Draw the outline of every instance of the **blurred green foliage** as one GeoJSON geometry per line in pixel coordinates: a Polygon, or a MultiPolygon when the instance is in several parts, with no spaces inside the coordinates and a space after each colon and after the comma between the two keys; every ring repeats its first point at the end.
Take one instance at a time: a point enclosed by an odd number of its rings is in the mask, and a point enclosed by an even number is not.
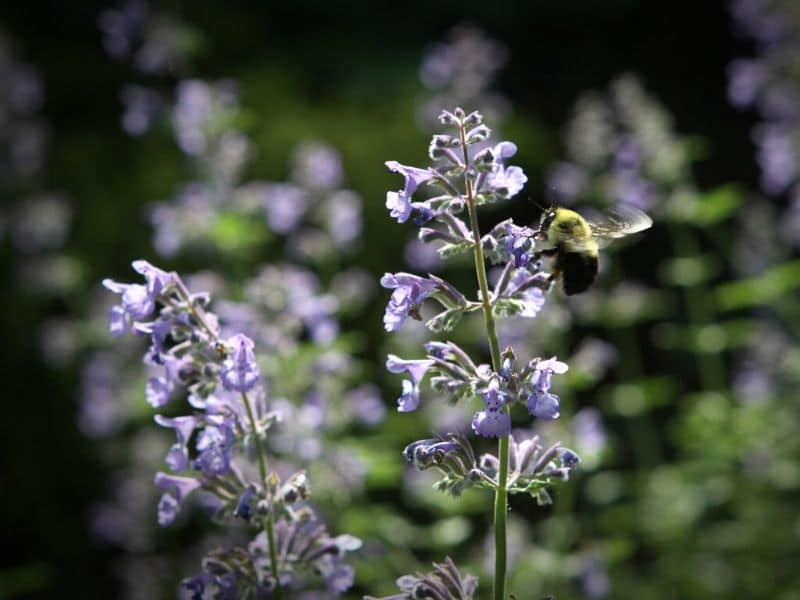
{"type": "MultiPolygon", "coordinates": [[[[561,158],[561,132],[573,102],[586,88],[603,86],[621,71],[636,67],[675,116],[679,130],[703,136],[684,140],[692,194],[674,193],[652,232],[612,256],[598,290],[541,315],[530,344],[543,354],[569,358],[590,335],[614,345],[619,360],[605,372],[570,370],[562,420],[547,431],[568,438],[569,419],[583,406],[601,409],[609,440],[599,459],[558,492],[553,505],[544,509],[516,498],[512,504],[510,589],[521,598],[763,598],[800,599],[800,516],[800,419],[796,391],[800,376],[798,287],[800,268],[796,253],[756,274],[741,275],[733,250],[755,179],[746,121],[724,105],[724,69],[735,48],[723,9],[684,2],[668,8],[627,1],[603,4],[510,3],[488,15],[484,3],[411,3],[400,12],[358,3],[311,3],[295,9],[244,2],[182,6],[182,14],[205,38],[193,75],[238,80],[244,109],[237,122],[258,148],[245,176],[285,180],[292,149],[300,139],[322,139],[342,152],[347,185],[363,196],[365,228],[355,262],[375,276],[404,269],[403,247],[414,231],[388,219],[383,198],[398,182],[382,165],[387,159],[422,165],[429,134],[415,127],[422,90],[416,73],[423,49],[460,20],[472,20],[509,45],[512,62],[498,84],[516,108],[502,132],[520,146],[519,158],[530,178],[526,193],[507,208],[517,219],[534,220],[546,166],[561,158]],[[745,394],[733,384],[751,362],[772,382],[766,392],[745,394]],[[572,315],[559,322],[557,309],[572,315]]],[[[99,546],[86,529],[89,507],[112,489],[111,466],[124,467],[132,450],[120,442],[104,455],[75,429],[79,366],[49,367],[40,355],[41,326],[54,317],[83,317],[102,277],[126,275],[131,258],[153,256],[145,206],[170,197],[187,175],[185,162],[164,127],[135,140],[120,132],[118,90],[133,74],[103,55],[94,17],[104,6],[88,3],[70,9],[51,3],[41,22],[14,3],[0,12],[23,57],[42,70],[52,140],[40,187],[65,191],[74,203],[73,230],[63,251],[72,281],[66,294],[30,291],[30,261],[5,238],[1,252],[7,412],[0,430],[4,545],[0,597],[119,596],[128,583],[116,570],[122,551],[99,546]]],[[[339,497],[333,492],[318,499],[334,531],[353,533],[368,542],[357,565],[357,592],[389,595],[395,578],[451,555],[464,571],[481,575],[479,598],[489,593],[486,539],[491,530],[488,494],[471,490],[456,500],[433,491],[430,478],[409,475],[399,453],[406,443],[431,434],[429,414],[399,415],[391,411],[400,383],[382,369],[386,351],[419,347],[419,340],[386,340],[380,324],[385,294],[377,293],[361,311],[343,318],[343,349],[363,362],[354,378],[380,384],[390,414],[378,429],[341,431],[337,443],[365,460],[365,489],[339,497]]],[[[214,248],[161,265],[184,272],[209,268],[240,281],[259,263],[280,258],[280,242],[251,220],[231,212],[213,228],[214,248]]],[[[286,365],[307,365],[316,349],[305,346],[273,366],[285,394],[301,388],[309,373],[286,365]]],[[[158,554],[147,561],[168,598],[182,575],[193,571],[188,557],[178,561],[180,572],[160,573],[158,554]]],[[[167,532],[158,537],[159,554],[175,554],[198,539],[191,533],[167,532]]],[[[130,427],[150,421],[138,378],[122,401],[140,411],[130,427]]],[[[456,262],[448,275],[466,291],[474,287],[470,273],[456,262]]],[[[78,343],[79,359],[100,335],[89,329],[78,343]]],[[[476,324],[465,323],[456,335],[475,345],[476,324]]],[[[507,217],[504,206],[485,212],[486,225],[507,217]]],[[[2,191],[10,207],[21,195],[14,189],[2,191]]],[[[320,268],[328,282],[339,264],[320,268]]]]}

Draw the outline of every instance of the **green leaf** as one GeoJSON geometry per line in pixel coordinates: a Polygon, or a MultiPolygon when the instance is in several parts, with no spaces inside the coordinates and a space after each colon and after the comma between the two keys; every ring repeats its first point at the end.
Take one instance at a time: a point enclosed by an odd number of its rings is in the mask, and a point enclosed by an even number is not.
{"type": "Polygon", "coordinates": [[[714,291],[719,307],[723,310],[733,310],[770,303],[800,287],[800,259],[782,264],[767,271],[759,276],[721,285],[714,291]]]}
{"type": "Polygon", "coordinates": [[[492,310],[494,316],[501,318],[507,318],[521,313],[525,309],[525,304],[522,300],[505,298],[498,301],[493,305],[492,310]]]}
{"type": "Polygon", "coordinates": [[[471,251],[472,247],[472,244],[467,242],[464,242],[456,244],[447,243],[440,247],[437,251],[442,259],[447,259],[464,254],[471,251]]]}
{"type": "Polygon", "coordinates": [[[692,220],[696,225],[707,226],[715,224],[731,216],[738,210],[742,203],[743,199],[742,192],[738,185],[733,184],[729,184],[712,189],[699,197],[692,220]]]}
{"type": "Polygon", "coordinates": [[[463,307],[455,307],[444,311],[438,314],[425,323],[426,327],[430,330],[437,333],[444,332],[448,332],[452,331],[456,324],[460,321],[463,316],[464,311],[463,307]]]}
{"type": "Polygon", "coordinates": [[[674,258],[664,261],[659,267],[659,278],[667,284],[678,286],[691,287],[707,281],[718,274],[720,270],[719,261],[714,255],[700,255],[674,258]]]}

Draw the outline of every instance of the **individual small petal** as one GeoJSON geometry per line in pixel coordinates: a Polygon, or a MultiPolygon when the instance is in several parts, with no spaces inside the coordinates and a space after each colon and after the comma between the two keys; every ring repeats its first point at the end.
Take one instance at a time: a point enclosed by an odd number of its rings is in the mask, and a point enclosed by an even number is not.
{"type": "Polygon", "coordinates": [[[542,392],[538,390],[534,390],[529,396],[527,402],[527,407],[530,414],[535,417],[546,419],[557,419],[560,413],[560,401],[558,396],[547,392],[542,392]]]}
{"type": "Polygon", "coordinates": [[[402,380],[402,393],[397,402],[398,404],[398,412],[411,412],[417,409],[419,404],[419,388],[410,381],[408,380],[402,380]]]}
{"type": "Polygon", "coordinates": [[[255,491],[252,486],[248,486],[241,495],[233,512],[233,516],[235,517],[244,519],[245,521],[249,520],[251,513],[251,504],[255,491]]]}
{"type": "MultiPolygon", "coordinates": [[[[103,285],[111,291],[122,295],[121,309],[134,320],[147,318],[155,309],[157,297],[175,277],[151,265],[147,261],[137,260],[132,263],[134,269],[145,276],[146,285],[136,284],[122,284],[110,279],[103,280],[103,285]]],[[[116,313],[112,325],[112,332],[120,330],[120,315],[116,313]]]]}
{"type": "Polygon", "coordinates": [[[202,600],[206,586],[214,580],[213,576],[205,571],[195,576],[181,581],[181,586],[189,592],[191,600],[202,600]]]}
{"type": "Polygon", "coordinates": [[[134,270],[145,276],[147,283],[148,292],[155,298],[159,294],[171,283],[174,281],[174,275],[166,272],[154,266],[145,260],[140,259],[132,262],[132,266],[134,270]]]}
{"type": "Polygon", "coordinates": [[[110,310],[109,317],[109,328],[112,334],[116,337],[123,335],[130,329],[131,321],[129,316],[122,306],[115,306],[110,310]]]}
{"type": "Polygon", "coordinates": [[[154,479],[155,483],[160,489],[173,492],[177,500],[181,502],[193,492],[201,486],[201,482],[197,479],[190,477],[177,476],[161,472],[157,472],[154,479]]]}
{"type": "Polygon", "coordinates": [[[568,448],[561,448],[559,451],[561,460],[563,464],[567,467],[571,468],[577,465],[581,460],[577,453],[572,450],[568,448]]]}
{"type": "Polygon", "coordinates": [[[510,416],[501,410],[495,410],[488,409],[477,412],[474,416],[472,423],[472,428],[475,433],[484,437],[497,438],[505,436],[509,434],[511,430],[511,421],[510,416]]]}
{"type": "Polygon", "coordinates": [[[404,193],[410,198],[420,185],[428,181],[437,174],[429,169],[422,169],[403,165],[396,161],[386,161],[385,164],[390,171],[402,174],[405,178],[405,182],[404,193]]]}
{"type": "Polygon", "coordinates": [[[414,410],[418,407],[419,401],[419,385],[428,370],[435,362],[429,359],[411,360],[405,360],[391,354],[387,357],[386,368],[393,373],[397,373],[408,372],[411,379],[402,381],[402,393],[398,401],[398,412],[409,412],[414,410]]]}
{"type": "Polygon", "coordinates": [[[389,354],[387,358],[386,367],[389,372],[397,374],[404,372],[408,372],[414,385],[418,385],[427,372],[434,363],[432,359],[417,359],[405,360],[393,354],[389,354]]]}
{"type": "Polygon", "coordinates": [[[532,274],[525,269],[517,269],[512,276],[507,289],[506,294],[510,297],[523,302],[523,309],[519,314],[524,317],[531,318],[535,317],[540,311],[545,303],[546,299],[542,289],[535,284],[535,280],[542,276],[538,273],[532,274]]]}
{"type": "Polygon", "coordinates": [[[175,497],[168,493],[164,493],[160,498],[157,509],[157,516],[158,524],[163,527],[171,525],[177,516],[179,508],[179,504],[175,497]]]}
{"type": "Polygon", "coordinates": [[[227,340],[227,345],[232,348],[231,354],[223,361],[220,374],[223,386],[226,390],[244,392],[251,390],[258,383],[260,376],[260,370],[255,360],[254,347],[254,342],[243,334],[238,334],[227,340]]]}
{"type": "Polygon", "coordinates": [[[148,379],[145,388],[145,394],[147,402],[154,408],[161,408],[169,402],[174,387],[172,383],[164,377],[152,377],[148,379]]]}
{"type": "Polygon", "coordinates": [[[487,176],[486,181],[487,187],[503,199],[508,199],[519,193],[522,189],[527,181],[527,177],[520,167],[515,166],[505,167],[500,165],[487,176]]]}
{"type": "Polygon", "coordinates": [[[531,287],[524,291],[521,296],[524,305],[523,309],[519,314],[524,317],[533,318],[540,312],[545,303],[545,296],[543,291],[539,288],[535,287],[531,287]]]}
{"type": "Polygon", "coordinates": [[[170,418],[160,415],[155,415],[154,419],[157,424],[175,430],[177,441],[170,449],[166,458],[166,462],[172,471],[181,471],[187,468],[189,461],[189,455],[187,445],[192,434],[198,422],[196,416],[185,416],[170,418]]]}
{"type": "Polygon", "coordinates": [[[196,445],[198,455],[195,461],[195,466],[208,476],[214,476],[223,475],[230,471],[231,449],[235,439],[230,423],[222,416],[206,418],[210,422],[202,431],[198,437],[196,445]]]}
{"type": "Polygon", "coordinates": [[[385,164],[390,171],[402,174],[405,178],[404,189],[396,192],[391,192],[387,193],[386,206],[390,211],[390,215],[401,223],[405,222],[409,218],[412,209],[411,198],[419,186],[436,176],[435,172],[428,169],[422,169],[401,164],[396,161],[387,161],[385,164]]]}
{"type": "Polygon", "coordinates": [[[397,274],[385,273],[380,282],[383,287],[394,290],[387,305],[384,316],[384,326],[387,331],[395,331],[400,328],[409,315],[414,315],[423,301],[439,287],[438,283],[425,278],[402,272],[397,274]]]}
{"type": "Polygon", "coordinates": [[[158,505],[158,521],[160,526],[167,526],[174,522],[181,503],[184,499],[201,485],[197,479],[171,475],[161,472],[157,472],[155,478],[155,482],[158,487],[166,492],[161,498],[158,505]]]}
{"type": "Polygon", "coordinates": [[[495,160],[501,162],[515,155],[517,151],[517,146],[513,142],[503,141],[495,145],[492,149],[492,154],[495,158],[495,160]]]}
{"type": "Polygon", "coordinates": [[[338,594],[342,593],[351,588],[354,582],[354,567],[341,562],[337,562],[333,567],[329,573],[325,574],[325,581],[326,585],[331,592],[338,594]]]}
{"type": "Polygon", "coordinates": [[[536,365],[536,370],[542,371],[549,370],[556,374],[562,374],[567,372],[568,368],[567,364],[556,359],[556,357],[550,357],[552,358],[540,361],[536,365]]]}
{"type": "Polygon", "coordinates": [[[506,404],[508,397],[508,393],[500,389],[499,384],[499,380],[495,377],[493,377],[488,387],[481,391],[480,395],[486,404],[487,408],[492,411],[498,411],[506,404]]]}
{"type": "Polygon", "coordinates": [[[127,313],[134,319],[142,319],[150,316],[155,309],[155,299],[149,292],[147,286],[138,284],[129,284],[126,288],[122,295],[122,306],[127,313]]]}
{"type": "Polygon", "coordinates": [[[386,194],[386,208],[390,210],[390,217],[397,219],[397,223],[405,223],[409,218],[413,209],[409,196],[401,191],[397,192],[391,191],[386,194]]]}
{"type": "Polygon", "coordinates": [[[174,326],[179,322],[187,322],[189,317],[183,316],[178,319],[158,319],[152,322],[137,322],[133,324],[133,330],[138,333],[150,336],[151,340],[151,344],[148,354],[152,362],[156,364],[164,364],[168,359],[166,352],[166,341],[174,326]]]}

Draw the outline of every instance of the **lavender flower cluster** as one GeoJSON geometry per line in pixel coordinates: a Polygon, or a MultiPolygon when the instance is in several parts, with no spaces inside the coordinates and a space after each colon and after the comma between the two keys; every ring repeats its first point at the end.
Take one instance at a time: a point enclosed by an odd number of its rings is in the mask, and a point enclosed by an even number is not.
{"type": "Polygon", "coordinates": [[[566,129],[565,144],[569,160],[553,165],[547,183],[556,191],[561,202],[570,203],[589,200],[604,205],[625,204],[656,214],[678,211],[685,206],[695,191],[685,183],[691,180],[692,145],[690,140],[676,134],[673,130],[673,119],[660,102],[648,94],[637,77],[629,74],[618,77],[611,83],[607,94],[593,92],[585,94],[575,105],[573,116],[566,129]]]}
{"type": "Polygon", "coordinates": [[[728,98],[732,105],[740,109],[755,108],[763,120],[753,131],[753,138],[757,146],[756,158],[761,170],[761,187],[766,194],[779,195],[791,188],[800,174],[800,112],[797,107],[800,96],[800,80],[797,75],[800,64],[800,16],[794,2],[781,0],[735,0],[729,5],[736,32],[755,40],[757,56],[734,60],[729,66],[728,98]]]}
{"type": "MultiPolygon", "coordinates": [[[[491,133],[479,112],[468,113],[457,110],[440,114],[440,122],[456,132],[433,135],[428,154],[435,163],[433,167],[419,168],[388,161],[385,166],[405,177],[404,189],[386,193],[386,206],[399,224],[410,220],[419,226],[419,239],[427,243],[439,242],[438,252],[445,257],[479,248],[482,269],[484,252],[490,260],[503,265],[502,272],[489,296],[470,300],[450,283],[431,274],[425,277],[408,273],[386,273],[381,279],[381,286],[393,290],[383,318],[386,331],[397,331],[410,318],[420,320],[423,301],[429,298],[438,302],[442,309],[425,323],[429,330],[448,333],[465,314],[487,309],[494,318],[514,315],[535,316],[544,303],[544,290],[548,287],[547,276],[531,258],[534,254],[533,230],[515,225],[510,219],[500,223],[484,236],[477,235],[474,219],[466,222],[462,216],[466,208],[473,213],[475,206],[509,199],[519,193],[527,179],[520,167],[507,165],[507,160],[516,153],[516,145],[506,141],[474,152],[473,146],[487,141],[491,133]],[[435,194],[422,200],[413,200],[424,186],[435,194]]],[[[511,347],[502,354],[502,365],[477,364],[456,342],[429,341],[425,344],[426,358],[406,359],[390,354],[385,365],[390,372],[407,374],[397,406],[399,412],[413,411],[419,406],[421,382],[428,376],[434,391],[452,401],[480,398],[484,406],[472,417],[472,430],[482,437],[501,438],[511,434],[512,422],[509,409],[518,403],[524,405],[531,416],[543,419],[556,419],[559,415],[559,398],[550,391],[553,375],[566,372],[568,366],[559,360],[534,358],[520,365],[511,347]]],[[[467,441],[419,441],[407,449],[406,456],[420,467],[425,467],[427,454],[457,456],[468,448],[467,441]]],[[[492,481],[491,475],[478,476],[470,467],[457,473],[460,480],[492,481]]],[[[434,461],[441,466],[447,463],[442,457],[434,461]]],[[[565,450],[559,457],[568,463],[565,450]]]]}
{"type": "Polygon", "coordinates": [[[164,459],[171,472],[157,472],[154,483],[164,492],[158,505],[158,523],[164,527],[173,523],[188,496],[201,493],[218,521],[230,524],[237,522],[259,532],[246,547],[212,550],[204,559],[202,572],[182,583],[197,598],[207,592],[230,598],[300,588],[308,573],[321,575],[330,593],[341,593],[353,584],[353,568],[341,561],[345,553],[361,547],[359,539],[346,535],[331,538],[316,513],[306,502],[310,494],[309,481],[303,470],[282,479],[275,471],[268,471],[265,450],[270,430],[280,419],[280,415],[267,409],[267,398],[252,339],[241,333],[223,339],[217,315],[207,309],[210,299],[207,294],[192,294],[177,273],[168,273],[140,259],[132,265],[145,278],[145,283],[121,283],[107,279],[104,286],[121,297],[110,313],[110,330],[117,336],[130,332],[146,336],[151,342],[144,360],[162,372],[146,382],[147,401],[155,408],[163,408],[176,396],[186,396],[191,413],[173,417],[156,414],[155,423],[175,431],[176,441],[164,459]],[[253,458],[258,466],[258,477],[254,475],[253,458]]]}
{"type": "Polygon", "coordinates": [[[424,301],[435,300],[442,309],[424,323],[432,332],[449,333],[466,314],[483,311],[493,364],[475,362],[466,351],[453,341],[430,341],[424,344],[426,357],[406,360],[390,353],[385,366],[391,373],[406,374],[396,408],[400,413],[416,410],[420,404],[421,384],[427,377],[435,394],[453,403],[479,399],[483,405],[472,417],[471,429],[479,436],[511,440],[510,458],[488,454],[477,458],[467,437],[451,432],[439,438],[420,440],[407,446],[404,457],[422,471],[435,466],[444,476],[435,487],[456,495],[469,486],[489,488],[501,493],[528,493],[542,503],[550,501],[545,488],[556,479],[564,479],[579,460],[575,453],[557,444],[543,452],[536,437],[518,442],[513,439],[511,409],[521,403],[532,417],[548,420],[559,418],[560,400],[551,390],[553,375],[566,373],[568,366],[554,357],[547,359],[535,357],[520,364],[512,348],[499,352],[493,319],[514,315],[534,317],[545,303],[544,290],[549,289],[548,275],[540,270],[531,229],[515,225],[511,220],[503,221],[481,236],[477,225],[476,206],[504,201],[518,195],[527,179],[521,168],[507,163],[516,152],[516,145],[506,141],[487,146],[491,132],[478,112],[467,113],[459,108],[441,113],[440,121],[450,132],[434,135],[428,150],[433,166],[420,168],[389,161],[386,167],[404,177],[403,189],[387,192],[386,207],[398,223],[412,222],[419,227],[419,240],[436,244],[443,258],[472,251],[480,290],[476,299],[471,299],[441,277],[387,272],[381,279],[381,285],[392,291],[383,317],[386,331],[397,331],[410,319],[421,320],[424,301]],[[492,291],[488,289],[485,260],[503,266],[492,291]],[[431,194],[417,200],[423,190],[429,190],[431,194]]]}
{"type": "MultiPolygon", "coordinates": [[[[760,189],[768,196],[789,195],[789,205],[778,217],[770,207],[760,206],[749,209],[742,219],[742,228],[755,230],[754,221],[762,221],[759,225],[763,231],[767,227],[774,231],[772,222],[768,225],[762,222],[773,218],[784,241],[796,248],[800,243],[800,94],[800,15],[794,2],[779,0],[736,0],[731,2],[730,7],[735,32],[753,40],[755,44],[755,56],[733,60],[728,67],[728,97],[731,104],[740,110],[755,109],[761,120],[752,130],[752,137],[756,147],[756,160],[761,170],[760,189]]],[[[782,257],[775,236],[763,236],[758,242],[771,253],[770,263],[782,257]]]]}

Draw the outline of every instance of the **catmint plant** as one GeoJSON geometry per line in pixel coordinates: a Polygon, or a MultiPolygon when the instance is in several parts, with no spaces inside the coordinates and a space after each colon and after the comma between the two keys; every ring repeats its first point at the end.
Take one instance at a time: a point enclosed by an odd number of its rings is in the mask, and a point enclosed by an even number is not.
{"type": "Polygon", "coordinates": [[[157,510],[158,525],[171,526],[189,496],[203,495],[217,522],[232,527],[245,526],[254,536],[248,545],[211,550],[203,560],[201,573],[183,581],[183,585],[196,599],[208,594],[225,597],[266,596],[280,598],[284,589],[301,589],[308,574],[320,575],[331,594],[340,594],[353,584],[353,569],[341,561],[345,553],[359,548],[359,539],[346,535],[331,537],[316,512],[307,504],[311,486],[303,470],[282,478],[268,466],[265,445],[281,415],[270,410],[253,339],[242,333],[223,337],[218,316],[207,308],[211,300],[207,294],[192,294],[178,274],[164,271],[140,259],[132,267],[145,278],[143,283],[121,283],[108,279],[103,282],[106,288],[119,295],[120,302],[110,310],[109,328],[115,336],[131,333],[147,337],[151,343],[144,359],[160,372],[146,381],[145,398],[154,409],[164,408],[180,396],[187,398],[189,413],[155,414],[155,423],[174,432],[176,440],[164,458],[169,471],[158,471],[154,484],[163,491],[157,510]]]}
{"type": "Polygon", "coordinates": [[[409,319],[422,320],[422,304],[429,300],[440,304],[440,311],[425,322],[430,331],[447,334],[469,313],[482,313],[491,363],[482,363],[453,341],[432,340],[424,344],[425,358],[407,359],[389,354],[386,365],[389,372],[406,375],[397,404],[399,413],[418,409],[422,383],[427,379],[435,393],[447,401],[478,404],[470,420],[473,434],[498,440],[498,453],[477,456],[467,436],[453,433],[410,443],[404,452],[405,459],[421,470],[435,468],[444,474],[436,488],[457,495],[469,486],[494,491],[495,554],[494,599],[506,598],[506,529],[509,494],[526,493],[543,505],[551,500],[546,488],[556,481],[565,479],[579,461],[577,454],[556,444],[544,449],[536,437],[517,440],[512,433],[512,411],[519,405],[531,418],[549,420],[560,416],[560,399],[553,391],[553,376],[566,373],[568,366],[554,357],[519,360],[513,348],[500,349],[495,320],[516,314],[534,318],[544,304],[548,278],[535,259],[534,231],[504,220],[482,236],[478,223],[477,207],[504,202],[519,194],[528,179],[520,167],[508,164],[518,148],[510,142],[489,143],[491,132],[480,113],[457,109],[439,114],[445,131],[433,136],[428,150],[433,166],[415,167],[388,160],[387,167],[404,178],[403,188],[386,194],[386,208],[397,223],[414,223],[421,241],[436,244],[443,258],[465,253],[472,254],[479,293],[473,299],[439,276],[400,272],[384,274],[380,285],[392,291],[383,316],[386,331],[398,331],[409,319]],[[502,267],[494,285],[490,290],[486,262],[502,267]],[[432,193],[422,198],[423,189],[432,193]]]}

